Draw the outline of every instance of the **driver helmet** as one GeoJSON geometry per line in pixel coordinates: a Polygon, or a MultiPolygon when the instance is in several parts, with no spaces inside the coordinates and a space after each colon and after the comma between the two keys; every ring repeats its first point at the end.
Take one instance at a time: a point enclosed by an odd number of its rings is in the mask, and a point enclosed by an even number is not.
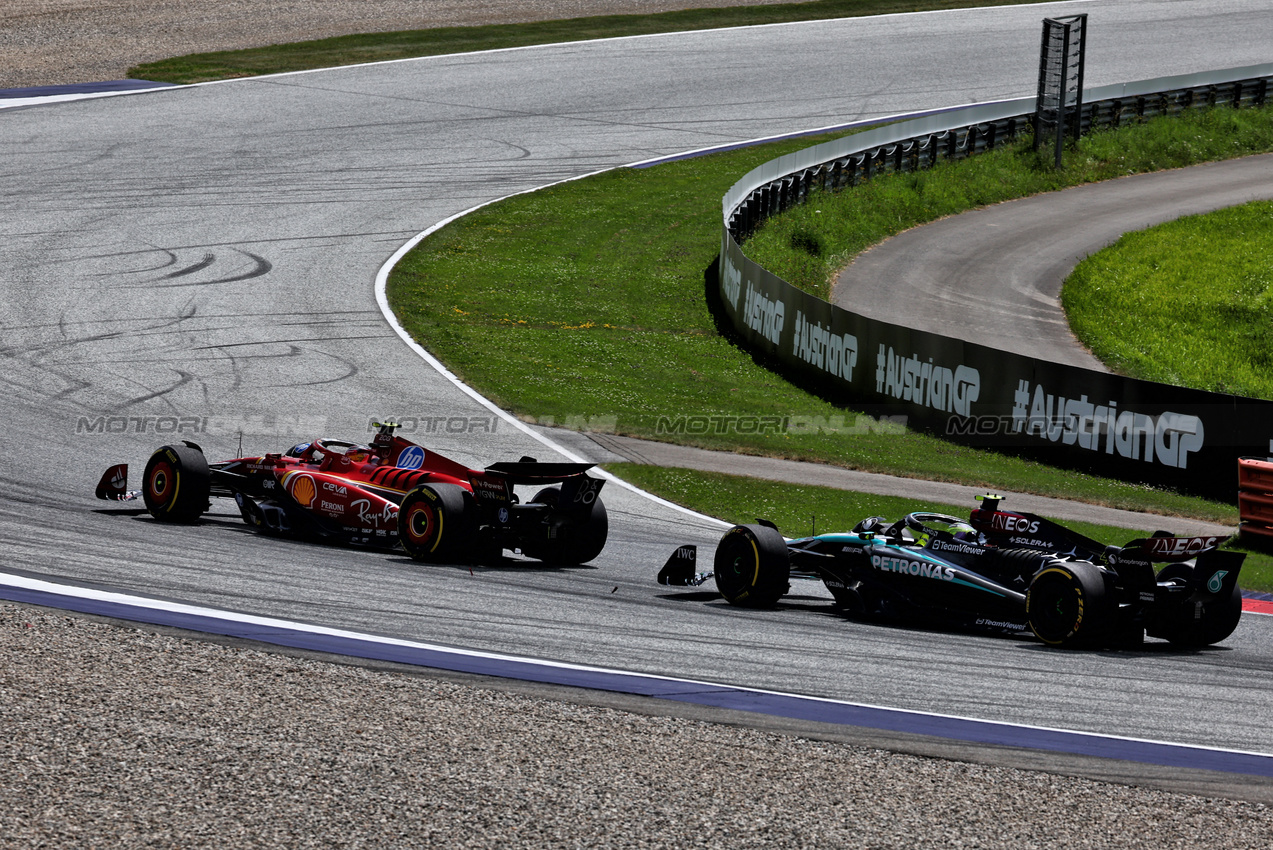
{"type": "Polygon", "coordinates": [[[357,444],[347,448],[344,453],[346,458],[352,463],[367,463],[372,457],[372,451],[371,447],[365,445],[357,444]]]}
{"type": "Polygon", "coordinates": [[[286,456],[291,457],[302,457],[311,447],[311,442],[305,442],[295,445],[286,452],[286,456]]]}
{"type": "Polygon", "coordinates": [[[970,524],[962,523],[950,524],[949,529],[955,539],[971,543],[982,543],[981,535],[970,524]]]}

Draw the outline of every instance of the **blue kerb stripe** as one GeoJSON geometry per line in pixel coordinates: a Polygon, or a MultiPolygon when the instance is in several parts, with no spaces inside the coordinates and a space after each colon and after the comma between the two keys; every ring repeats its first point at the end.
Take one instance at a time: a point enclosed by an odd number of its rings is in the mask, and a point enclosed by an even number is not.
{"type": "Polygon", "coordinates": [[[529,659],[492,658],[439,648],[395,645],[372,637],[331,635],[284,627],[238,622],[229,618],[180,612],[0,585],[0,599],[258,641],[276,645],[443,670],[621,693],[808,721],[923,735],[982,744],[1091,756],[1151,764],[1273,778],[1273,756],[1108,737],[1073,731],[1044,729],[954,717],[950,717],[701,682],[669,680],[635,673],[556,666],[529,659]]]}
{"type": "Polygon", "coordinates": [[[65,95],[148,90],[159,88],[174,87],[175,84],[135,79],[120,80],[74,84],[0,89],[0,99],[19,99],[65,95]]]}

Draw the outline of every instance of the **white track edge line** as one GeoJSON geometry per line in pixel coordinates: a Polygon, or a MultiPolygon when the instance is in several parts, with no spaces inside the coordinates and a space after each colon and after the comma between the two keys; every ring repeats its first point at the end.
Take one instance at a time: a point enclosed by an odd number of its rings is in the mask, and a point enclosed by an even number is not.
{"type": "Polygon", "coordinates": [[[0,583],[33,591],[190,615],[305,633],[360,640],[365,642],[442,652],[461,656],[544,666],[559,669],[627,676],[651,681],[701,686],[900,714],[965,722],[1004,728],[1020,729],[1215,753],[1270,758],[1273,754],[1261,752],[1028,724],[878,705],[833,698],[617,669],[465,649],[345,630],[182,603],[173,603],[120,593],[60,584],[13,574],[0,573],[0,583]]]}

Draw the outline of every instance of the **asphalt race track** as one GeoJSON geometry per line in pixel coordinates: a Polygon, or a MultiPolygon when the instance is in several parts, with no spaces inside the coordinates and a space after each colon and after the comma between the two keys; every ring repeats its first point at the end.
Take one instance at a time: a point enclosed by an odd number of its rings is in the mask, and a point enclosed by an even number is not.
{"type": "Polygon", "coordinates": [[[741,612],[708,595],[659,588],[652,577],[676,543],[698,542],[709,554],[719,527],[610,486],[611,541],[594,566],[564,570],[519,563],[497,568],[421,567],[397,555],[279,542],[255,535],[227,511],[191,528],[170,528],[90,497],[102,468],[123,460],[139,468],[155,445],[184,437],[202,444],[212,458],[278,449],[315,435],[354,438],[379,416],[412,423],[421,442],[472,465],[552,452],[443,379],[394,334],[376,306],[375,275],[398,248],[438,221],[501,196],[602,169],[692,149],[896,113],[1027,95],[1033,91],[1041,17],[1089,12],[1088,83],[1094,85],[1268,61],[1252,34],[1273,31],[1273,12],[1263,0],[1235,2],[1093,2],[893,17],[647,38],[439,58],[173,89],[0,112],[3,185],[0,251],[5,306],[0,402],[7,442],[0,464],[3,570],[79,585],[443,644],[831,697],[892,707],[1273,754],[1273,732],[1262,716],[1273,679],[1273,619],[1251,616],[1221,648],[1182,654],[1154,644],[1139,653],[1059,653],[1022,641],[983,639],[852,624],[835,615],[817,588],[801,589],[777,612],[741,612]]]}
{"type": "Polygon", "coordinates": [[[1133,176],[1003,203],[938,221],[897,235],[865,252],[841,274],[831,298],[837,305],[883,321],[908,324],[976,342],[991,340],[996,347],[1045,360],[1105,371],[1105,367],[1075,340],[1058,302],[1062,285],[1079,260],[1115,242],[1120,235],[1186,216],[1273,197],[1273,156],[1267,154],[1188,168],[1133,176]]]}

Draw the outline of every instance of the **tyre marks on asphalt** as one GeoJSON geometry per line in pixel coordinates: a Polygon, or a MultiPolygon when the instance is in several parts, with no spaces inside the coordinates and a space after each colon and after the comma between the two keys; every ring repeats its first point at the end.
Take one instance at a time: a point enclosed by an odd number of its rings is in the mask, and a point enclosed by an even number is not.
{"type": "MultiPolygon", "coordinates": [[[[60,298],[36,292],[29,307],[10,316],[3,353],[10,364],[0,382],[33,403],[52,398],[75,412],[116,417],[146,406],[144,413],[205,414],[211,409],[242,407],[231,399],[243,392],[260,399],[272,395],[278,387],[329,386],[359,377],[358,346],[365,341],[393,341],[377,310],[343,308],[330,297],[327,287],[317,286],[314,299],[282,312],[263,302],[261,312],[245,312],[228,307],[245,286],[256,287],[276,266],[269,254],[288,250],[281,242],[269,251],[234,245],[134,245],[117,250],[91,251],[104,266],[60,298]],[[138,316],[135,291],[146,292],[146,312],[138,316]],[[22,320],[52,313],[55,300],[57,323],[22,320]]],[[[79,265],[74,247],[66,249],[63,262],[79,265]]]]}
{"type": "MultiPolygon", "coordinates": [[[[271,262],[258,254],[239,249],[240,254],[252,261],[252,267],[245,272],[233,272],[229,275],[209,280],[151,284],[151,286],[166,286],[170,287],[189,286],[212,286],[249,280],[261,277],[269,273],[274,266],[271,262]]],[[[215,253],[207,253],[202,260],[197,263],[164,276],[163,280],[175,280],[204,270],[214,265],[217,260],[215,253]]]]}

